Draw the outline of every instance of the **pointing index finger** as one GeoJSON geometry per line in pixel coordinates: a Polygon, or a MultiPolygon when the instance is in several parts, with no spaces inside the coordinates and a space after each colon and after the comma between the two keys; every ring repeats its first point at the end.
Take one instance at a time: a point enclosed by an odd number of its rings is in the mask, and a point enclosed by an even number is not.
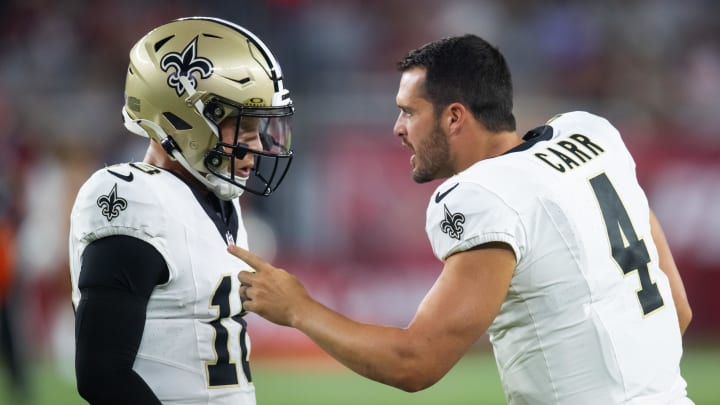
{"type": "Polygon", "coordinates": [[[259,257],[245,249],[242,248],[234,244],[229,244],[227,250],[228,252],[242,260],[251,267],[257,271],[267,268],[273,267],[272,266],[259,257]]]}

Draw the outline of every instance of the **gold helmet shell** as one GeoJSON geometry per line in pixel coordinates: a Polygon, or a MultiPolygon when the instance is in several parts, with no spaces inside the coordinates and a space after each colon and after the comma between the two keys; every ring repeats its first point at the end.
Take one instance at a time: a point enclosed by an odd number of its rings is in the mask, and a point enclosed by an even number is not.
{"type": "MultiPolygon", "coordinates": [[[[230,184],[233,190],[238,187],[248,190],[247,179],[236,178],[229,166],[233,165],[233,154],[256,153],[256,159],[262,159],[265,168],[272,167],[271,174],[256,173],[262,184],[257,190],[249,189],[257,194],[267,195],[275,189],[286,173],[291,159],[289,117],[295,112],[288,90],[284,88],[281,68],[270,51],[260,39],[246,29],[222,19],[207,17],[192,17],[175,20],[154,29],[139,40],[130,51],[130,62],[127,73],[123,113],[127,128],[136,133],[149,137],[163,145],[170,155],[177,159],[197,178],[209,181],[207,187],[227,189],[228,185],[218,186],[218,178],[230,184]],[[247,149],[245,144],[235,145],[246,150],[221,153],[218,124],[229,116],[238,116],[238,126],[242,116],[260,117],[264,124],[259,130],[264,148],[260,151],[247,149]],[[284,167],[267,163],[271,158],[288,160],[284,167]]],[[[229,197],[226,189],[220,197],[229,197]]]]}

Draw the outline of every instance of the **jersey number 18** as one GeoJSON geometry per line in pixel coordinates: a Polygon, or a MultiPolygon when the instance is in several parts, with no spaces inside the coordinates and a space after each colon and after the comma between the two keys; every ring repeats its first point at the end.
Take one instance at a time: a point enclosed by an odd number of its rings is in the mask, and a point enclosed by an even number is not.
{"type": "MultiPolygon", "coordinates": [[[[215,338],[213,342],[214,350],[217,356],[217,361],[211,364],[207,364],[208,378],[208,383],[209,387],[214,388],[226,386],[233,386],[239,384],[238,374],[238,370],[235,363],[230,360],[229,344],[231,344],[228,330],[221,322],[222,320],[230,317],[231,310],[230,310],[231,276],[226,274],[220,281],[211,299],[211,306],[218,307],[218,317],[209,323],[215,330],[215,338]]],[[[248,382],[252,381],[248,359],[248,349],[246,343],[246,322],[241,316],[232,316],[232,321],[240,323],[241,325],[240,333],[238,338],[240,347],[240,361],[243,372],[248,382]]]]}

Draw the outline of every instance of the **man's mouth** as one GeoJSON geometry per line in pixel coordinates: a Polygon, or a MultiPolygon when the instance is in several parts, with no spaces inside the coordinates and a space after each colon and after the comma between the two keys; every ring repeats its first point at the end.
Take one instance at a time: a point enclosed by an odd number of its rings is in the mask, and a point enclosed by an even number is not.
{"type": "Polygon", "coordinates": [[[245,179],[249,178],[252,168],[252,166],[243,166],[241,167],[236,167],[235,172],[235,176],[238,177],[245,179]]]}
{"type": "Polygon", "coordinates": [[[415,163],[415,152],[412,146],[404,140],[403,139],[402,144],[403,146],[409,149],[412,153],[412,154],[410,157],[410,164],[414,169],[415,163]]]}

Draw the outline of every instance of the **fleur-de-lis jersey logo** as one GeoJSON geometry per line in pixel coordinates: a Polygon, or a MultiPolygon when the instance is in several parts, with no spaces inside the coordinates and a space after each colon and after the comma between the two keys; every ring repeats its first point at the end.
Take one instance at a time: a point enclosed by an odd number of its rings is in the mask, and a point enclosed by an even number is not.
{"type": "Polygon", "coordinates": [[[440,223],[440,225],[442,232],[447,234],[452,238],[460,240],[461,236],[464,231],[463,225],[465,221],[465,216],[461,213],[451,213],[445,204],[444,207],[445,219],[440,223]]]}
{"type": "Polygon", "coordinates": [[[182,95],[186,91],[180,80],[181,77],[186,77],[194,89],[197,88],[197,81],[194,74],[198,73],[202,79],[209,78],[213,70],[213,65],[209,59],[197,56],[197,43],[198,37],[196,37],[183,49],[182,54],[175,52],[170,52],[162,58],[160,64],[163,71],[168,72],[172,67],[174,70],[168,77],[167,82],[169,86],[175,89],[178,96],[182,95]]]}
{"type": "Polygon", "coordinates": [[[97,200],[97,204],[101,209],[102,215],[106,217],[109,222],[113,219],[119,216],[121,211],[127,209],[127,201],[123,198],[117,196],[117,184],[116,182],[112,189],[108,195],[101,195],[97,200]]]}

